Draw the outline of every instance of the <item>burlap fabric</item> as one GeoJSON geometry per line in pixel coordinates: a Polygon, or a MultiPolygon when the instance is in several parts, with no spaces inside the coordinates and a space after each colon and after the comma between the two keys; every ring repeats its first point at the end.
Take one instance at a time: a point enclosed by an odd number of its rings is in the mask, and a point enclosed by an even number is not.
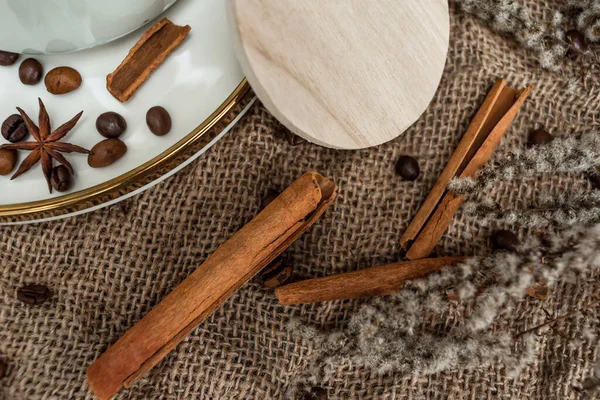
{"type": "MultiPolygon", "coordinates": [[[[258,103],[236,128],[199,160],[175,176],[129,201],[86,215],[57,222],[0,229],[0,357],[8,366],[7,376],[0,382],[1,400],[91,398],[85,379],[85,368],[165,296],[225,240],[255,214],[268,188],[282,189],[307,170],[316,170],[339,183],[340,198],[321,220],[286,252],[300,277],[316,277],[398,260],[399,238],[438,175],[495,78],[505,76],[514,88],[537,82],[536,89],[508,133],[505,143],[524,144],[527,130],[541,123],[560,136],[598,128],[599,80],[567,90],[572,70],[554,73],[539,69],[534,59],[510,41],[491,32],[474,19],[453,8],[451,44],[445,73],[438,91],[428,110],[404,136],[375,149],[347,152],[327,149],[306,143],[293,147],[284,138],[286,130],[258,103]],[[38,307],[26,307],[15,299],[16,288],[25,283],[47,284],[55,294],[51,302],[38,307]],[[419,160],[423,175],[415,182],[403,182],[394,174],[394,161],[402,154],[411,154],[419,160]]],[[[306,367],[312,351],[311,343],[289,333],[286,326],[292,315],[314,325],[341,326],[361,302],[349,301],[292,307],[280,307],[273,294],[254,281],[244,286],[151,372],[118,398],[130,399],[282,399],[293,381],[306,367]]],[[[575,389],[590,373],[596,348],[588,342],[574,348],[567,343],[578,327],[580,316],[560,324],[560,334],[551,332],[540,340],[539,359],[514,380],[508,378],[501,364],[422,377],[405,377],[342,366],[334,379],[325,386],[331,398],[448,399],[574,399],[580,396],[575,389]]],[[[477,220],[460,212],[437,248],[438,255],[472,254],[485,251],[490,227],[481,227],[477,220]]],[[[555,289],[551,299],[544,303],[528,300],[515,310],[521,328],[544,320],[543,306],[550,314],[581,306],[591,294],[565,282],[555,289]]],[[[523,183],[499,186],[493,195],[508,205],[552,191],[579,190],[587,184],[582,176],[549,176],[523,183]]]]}

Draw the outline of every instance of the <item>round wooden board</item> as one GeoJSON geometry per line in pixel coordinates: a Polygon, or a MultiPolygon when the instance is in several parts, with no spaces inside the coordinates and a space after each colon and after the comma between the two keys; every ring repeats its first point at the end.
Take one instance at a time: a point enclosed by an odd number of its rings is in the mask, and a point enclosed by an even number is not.
{"type": "Polygon", "coordinates": [[[447,0],[369,0],[324,1],[320,0],[228,0],[229,14],[237,56],[252,87],[266,107],[289,129],[309,141],[332,148],[355,149],[378,145],[398,137],[423,113],[435,93],[443,71],[449,42],[449,13],[447,0]]]}

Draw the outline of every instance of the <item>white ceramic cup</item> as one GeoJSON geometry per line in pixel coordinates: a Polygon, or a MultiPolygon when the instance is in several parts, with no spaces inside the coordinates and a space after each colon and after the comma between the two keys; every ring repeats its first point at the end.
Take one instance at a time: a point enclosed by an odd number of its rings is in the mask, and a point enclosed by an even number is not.
{"type": "Polygon", "coordinates": [[[135,30],[156,17],[173,4],[176,0],[0,0],[0,50],[30,54],[47,54],[68,52],[91,47],[108,42],[135,30]]]}

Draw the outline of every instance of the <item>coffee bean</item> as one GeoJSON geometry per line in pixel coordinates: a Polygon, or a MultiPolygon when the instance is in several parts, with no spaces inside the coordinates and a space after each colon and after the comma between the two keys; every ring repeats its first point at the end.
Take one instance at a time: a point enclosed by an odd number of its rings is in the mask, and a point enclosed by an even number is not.
{"type": "Polygon", "coordinates": [[[88,156],[88,164],[94,168],[102,168],[111,165],[122,157],[127,151],[127,146],[120,139],[114,138],[110,138],[102,141],[96,144],[91,150],[91,152],[88,156]]]}
{"type": "Polygon", "coordinates": [[[17,151],[10,149],[0,149],[0,175],[7,175],[11,173],[15,167],[17,162],[17,151]]]}
{"type": "Polygon", "coordinates": [[[547,131],[542,128],[531,131],[528,138],[528,145],[530,146],[543,145],[548,143],[552,141],[554,137],[547,131]]]}
{"type": "Polygon", "coordinates": [[[22,62],[19,68],[19,77],[22,83],[26,85],[34,85],[38,83],[42,79],[43,73],[43,68],[39,61],[33,58],[28,58],[22,62]]]}
{"type": "Polygon", "coordinates": [[[583,33],[578,30],[574,29],[566,32],[565,35],[565,40],[572,46],[577,50],[582,52],[586,51],[587,47],[585,36],[583,33]]]}
{"type": "Polygon", "coordinates": [[[302,393],[300,399],[303,400],[328,400],[328,393],[326,389],[319,387],[313,387],[308,391],[306,391],[302,393]]]}
{"type": "Polygon", "coordinates": [[[0,361],[0,379],[2,379],[4,378],[6,374],[7,368],[6,364],[1,360],[0,361]]]}
{"type": "Polygon", "coordinates": [[[163,136],[170,132],[172,123],[171,118],[167,110],[160,106],[156,106],[149,109],[146,116],[146,121],[148,126],[152,133],[158,136],[163,136]]]}
{"type": "Polygon", "coordinates": [[[396,164],[396,170],[397,174],[401,176],[405,180],[413,181],[416,180],[420,173],[420,169],[417,161],[412,157],[404,155],[406,156],[401,156],[398,160],[396,164]]]}
{"type": "Polygon", "coordinates": [[[268,189],[267,193],[266,194],[263,198],[261,204],[261,210],[265,208],[276,198],[281,194],[277,191],[273,189],[268,189]]]}
{"type": "Polygon", "coordinates": [[[67,168],[62,165],[58,165],[52,169],[51,178],[51,184],[52,188],[59,192],[64,192],[70,189],[71,185],[71,175],[67,168]]]}
{"type": "Polygon", "coordinates": [[[105,112],[98,117],[96,121],[96,127],[99,133],[103,136],[107,138],[117,138],[123,134],[127,128],[127,124],[124,118],[119,114],[115,112],[105,112]]]}
{"type": "Polygon", "coordinates": [[[79,88],[82,82],[82,77],[78,71],[70,67],[58,67],[53,69],[47,73],[44,82],[49,93],[56,95],[62,95],[73,91],[79,88]]]}
{"type": "Polygon", "coordinates": [[[15,64],[19,57],[19,54],[10,52],[2,51],[0,51],[0,66],[10,66],[14,64],[15,64]]]}
{"type": "Polygon", "coordinates": [[[492,246],[495,250],[509,250],[514,251],[519,243],[518,237],[512,232],[508,230],[499,230],[494,232],[491,238],[492,246]]]}
{"type": "Polygon", "coordinates": [[[600,169],[590,175],[590,179],[592,184],[595,188],[600,190],[600,169]]]}
{"type": "Polygon", "coordinates": [[[6,119],[3,123],[0,130],[3,137],[7,140],[14,143],[23,140],[29,133],[29,132],[21,116],[17,114],[13,114],[6,119]]]}
{"type": "Polygon", "coordinates": [[[30,285],[26,285],[21,288],[17,291],[17,299],[26,304],[34,305],[38,305],[43,303],[47,301],[52,296],[52,292],[45,286],[41,285],[32,284],[30,285]]]}
{"type": "Polygon", "coordinates": [[[283,260],[284,259],[280,257],[275,260],[262,271],[260,275],[260,278],[264,287],[271,288],[279,286],[283,284],[290,279],[292,274],[293,270],[292,266],[283,260]]]}

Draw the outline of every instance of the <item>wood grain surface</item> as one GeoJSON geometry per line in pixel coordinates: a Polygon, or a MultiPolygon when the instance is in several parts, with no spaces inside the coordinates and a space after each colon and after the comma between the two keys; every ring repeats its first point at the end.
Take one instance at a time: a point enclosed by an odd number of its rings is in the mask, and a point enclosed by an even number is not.
{"type": "Polygon", "coordinates": [[[435,93],[443,72],[449,40],[449,16],[447,0],[356,0],[334,1],[308,0],[228,0],[229,14],[237,54],[245,74],[261,101],[286,127],[307,140],[327,147],[353,149],[375,146],[398,137],[423,113],[435,93]]]}

